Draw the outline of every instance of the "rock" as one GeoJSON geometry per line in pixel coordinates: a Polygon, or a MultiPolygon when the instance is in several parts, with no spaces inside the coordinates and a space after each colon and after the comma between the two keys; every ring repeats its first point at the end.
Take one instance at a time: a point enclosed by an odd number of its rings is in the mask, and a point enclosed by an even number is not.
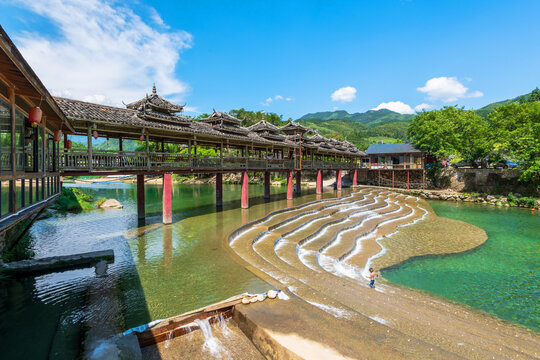
{"type": "Polygon", "coordinates": [[[257,301],[261,302],[265,300],[267,298],[262,294],[258,294],[257,297],[257,301]]]}
{"type": "Polygon", "coordinates": [[[130,359],[137,360],[142,359],[142,355],[136,335],[132,333],[128,335],[119,335],[107,340],[103,340],[97,344],[86,358],[92,360],[103,360],[130,359]]]}
{"type": "Polygon", "coordinates": [[[497,202],[496,205],[498,206],[502,206],[502,203],[501,202],[497,202]]]}
{"type": "Polygon", "coordinates": [[[245,304],[249,304],[250,302],[249,298],[245,297],[242,298],[242,303],[245,304]]]}
{"type": "Polygon", "coordinates": [[[250,301],[252,303],[254,303],[258,301],[257,296],[255,296],[251,298],[250,301]]]}
{"type": "Polygon", "coordinates": [[[278,293],[274,290],[269,290],[268,292],[268,296],[271,300],[272,299],[276,298],[277,294],[278,293]]]}
{"type": "Polygon", "coordinates": [[[514,196],[520,198],[522,195],[519,193],[513,193],[514,196]]]}
{"type": "Polygon", "coordinates": [[[495,197],[491,195],[488,195],[486,198],[486,200],[490,201],[495,200],[495,197]]]}
{"type": "Polygon", "coordinates": [[[105,209],[122,209],[123,207],[123,206],[118,200],[114,199],[108,199],[98,206],[100,207],[98,208],[105,209]]]}
{"type": "Polygon", "coordinates": [[[100,260],[95,266],[95,272],[97,277],[102,277],[106,276],[106,274],[108,267],[108,262],[105,260],[100,260]]]}
{"type": "Polygon", "coordinates": [[[507,203],[503,205],[506,207],[510,207],[511,206],[507,203]]]}

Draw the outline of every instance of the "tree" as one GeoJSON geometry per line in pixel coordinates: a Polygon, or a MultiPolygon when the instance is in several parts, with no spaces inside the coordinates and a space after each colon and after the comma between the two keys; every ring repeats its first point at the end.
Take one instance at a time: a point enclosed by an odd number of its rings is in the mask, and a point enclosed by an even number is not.
{"type": "Polygon", "coordinates": [[[239,109],[234,109],[228,112],[233,116],[239,119],[243,120],[242,126],[247,127],[252,125],[258,122],[264,118],[264,120],[274,125],[278,126],[282,126],[286,124],[283,120],[283,116],[272,113],[265,113],[261,111],[255,112],[246,110],[243,108],[239,109]]]}
{"type": "MultiPolygon", "coordinates": [[[[540,184],[540,101],[536,101],[519,104],[514,103],[501,106],[496,109],[490,114],[488,118],[495,151],[504,156],[519,162],[523,169],[520,180],[540,184]]],[[[540,97],[540,90],[538,94],[540,97]]],[[[534,90],[531,97],[535,92],[534,90]]]]}
{"type": "Polygon", "coordinates": [[[430,153],[440,160],[451,155],[458,155],[466,161],[470,162],[484,158],[490,152],[491,146],[489,139],[487,123],[481,117],[471,110],[466,110],[452,106],[447,106],[440,110],[429,111],[425,111],[416,115],[412,120],[407,129],[408,137],[419,149],[430,153]]]}

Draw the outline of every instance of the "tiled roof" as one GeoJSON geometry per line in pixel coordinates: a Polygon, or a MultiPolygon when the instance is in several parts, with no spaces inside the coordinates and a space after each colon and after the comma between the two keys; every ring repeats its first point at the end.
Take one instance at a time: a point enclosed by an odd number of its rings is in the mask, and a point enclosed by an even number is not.
{"type": "Polygon", "coordinates": [[[262,120],[248,127],[249,130],[258,132],[261,131],[279,132],[280,130],[278,127],[264,120],[262,120]]]}
{"type": "Polygon", "coordinates": [[[393,144],[374,144],[370,145],[366,151],[367,155],[382,154],[387,154],[410,153],[421,153],[421,151],[417,149],[410,143],[397,143],[393,144]]]}
{"type": "Polygon", "coordinates": [[[160,96],[156,92],[156,88],[154,84],[152,94],[148,95],[144,98],[126,105],[128,109],[136,110],[148,107],[152,107],[156,108],[172,113],[181,112],[185,106],[176,104],[160,96]]]}
{"type": "Polygon", "coordinates": [[[224,112],[218,111],[214,109],[212,114],[208,117],[200,120],[202,122],[211,123],[215,123],[222,122],[229,123],[235,125],[241,125],[242,121],[242,120],[238,119],[235,117],[229,114],[224,112]]]}

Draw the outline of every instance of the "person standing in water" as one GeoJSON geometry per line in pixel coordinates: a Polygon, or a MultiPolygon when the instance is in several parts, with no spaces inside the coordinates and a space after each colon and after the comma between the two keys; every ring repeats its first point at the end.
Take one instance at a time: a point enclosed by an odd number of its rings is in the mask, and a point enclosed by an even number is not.
{"type": "Polygon", "coordinates": [[[376,275],[378,278],[378,275],[374,270],[373,268],[369,268],[369,272],[370,272],[369,276],[367,277],[370,281],[369,285],[371,289],[372,288],[375,288],[374,283],[375,283],[375,279],[376,275]]]}

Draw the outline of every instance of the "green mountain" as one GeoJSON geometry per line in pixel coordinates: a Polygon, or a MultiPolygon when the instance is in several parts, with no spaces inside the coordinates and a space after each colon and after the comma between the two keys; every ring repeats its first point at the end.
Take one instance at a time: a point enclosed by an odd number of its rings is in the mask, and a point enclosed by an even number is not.
{"type": "Polygon", "coordinates": [[[487,115],[493,111],[498,107],[504,105],[512,103],[522,103],[532,101],[538,101],[540,94],[538,87],[530,93],[516,97],[512,99],[505,100],[489,104],[481,108],[476,110],[477,114],[484,118],[487,118],[487,115]]]}
{"type": "Polygon", "coordinates": [[[341,110],[330,112],[322,112],[310,113],[303,116],[297,120],[316,120],[349,120],[370,126],[381,125],[398,121],[407,122],[413,115],[402,114],[386,109],[382,109],[380,110],[369,110],[363,113],[357,113],[349,114],[347,111],[341,110]]]}

